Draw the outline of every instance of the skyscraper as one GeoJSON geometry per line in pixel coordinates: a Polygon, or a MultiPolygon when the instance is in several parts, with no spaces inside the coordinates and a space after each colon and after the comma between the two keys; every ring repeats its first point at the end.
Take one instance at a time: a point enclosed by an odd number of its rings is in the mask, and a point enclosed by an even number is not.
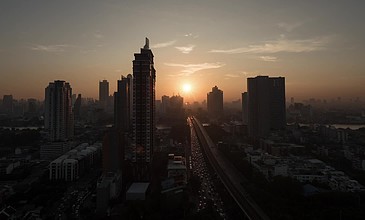
{"type": "Polygon", "coordinates": [[[74,128],[72,106],[72,90],[70,84],[64,81],[59,80],[49,83],[49,86],[45,90],[45,129],[49,131],[49,137],[51,141],[64,141],[72,138],[74,134],[74,128]]]}
{"type": "Polygon", "coordinates": [[[223,91],[217,88],[219,87],[216,86],[212,88],[212,91],[207,94],[207,108],[209,117],[217,119],[222,117],[223,115],[223,91]]]}
{"type": "Polygon", "coordinates": [[[81,94],[78,94],[78,95],[75,101],[74,106],[74,116],[75,120],[79,120],[81,116],[81,101],[82,99],[81,94]]]}
{"type": "Polygon", "coordinates": [[[105,110],[107,109],[108,100],[109,96],[109,82],[106,80],[104,80],[99,82],[99,99],[100,107],[105,110]]]}
{"type": "Polygon", "coordinates": [[[117,92],[114,93],[114,121],[115,127],[119,130],[126,132],[129,131],[130,127],[130,113],[131,115],[130,108],[131,103],[130,96],[130,87],[132,78],[122,76],[121,80],[118,80],[117,85],[117,92]]]}
{"type": "Polygon", "coordinates": [[[134,168],[135,180],[139,181],[148,180],[149,178],[148,172],[150,163],[152,159],[154,143],[155,117],[155,84],[156,72],[154,66],[154,56],[149,47],[149,41],[148,37],[143,48],[141,48],[140,53],[134,53],[135,58],[133,62],[133,116],[132,120],[133,128],[133,146],[132,161],[134,164],[134,168]]]}
{"type": "Polygon", "coordinates": [[[245,93],[242,93],[242,121],[244,125],[247,125],[248,123],[248,96],[247,92],[243,92],[245,93]]]}
{"type": "Polygon", "coordinates": [[[285,77],[279,77],[257,76],[256,78],[247,78],[248,100],[248,128],[249,136],[253,138],[258,138],[268,136],[272,130],[277,130],[284,129],[286,125],[286,118],[285,95],[285,77]]]}

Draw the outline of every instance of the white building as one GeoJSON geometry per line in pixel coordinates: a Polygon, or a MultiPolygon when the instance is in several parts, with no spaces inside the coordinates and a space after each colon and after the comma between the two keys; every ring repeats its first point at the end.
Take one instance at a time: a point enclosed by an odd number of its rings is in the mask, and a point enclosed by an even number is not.
{"type": "Polygon", "coordinates": [[[89,145],[84,143],[69,151],[63,155],[51,162],[49,167],[50,171],[50,180],[60,180],[62,179],[66,181],[73,181],[78,179],[81,174],[82,176],[82,171],[89,168],[94,165],[100,156],[101,148],[101,144],[97,143],[89,147],[89,145]]]}

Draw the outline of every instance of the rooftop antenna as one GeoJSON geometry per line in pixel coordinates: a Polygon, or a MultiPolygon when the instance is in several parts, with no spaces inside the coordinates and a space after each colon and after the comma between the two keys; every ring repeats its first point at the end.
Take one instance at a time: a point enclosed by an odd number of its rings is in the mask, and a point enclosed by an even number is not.
{"type": "Polygon", "coordinates": [[[145,41],[144,49],[149,49],[149,40],[146,36],[145,41]]]}

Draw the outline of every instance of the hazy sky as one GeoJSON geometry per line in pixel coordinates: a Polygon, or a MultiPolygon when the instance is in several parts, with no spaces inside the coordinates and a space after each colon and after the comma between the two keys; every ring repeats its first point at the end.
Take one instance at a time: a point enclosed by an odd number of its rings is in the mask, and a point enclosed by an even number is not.
{"type": "Polygon", "coordinates": [[[51,80],[62,79],[70,82],[74,93],[80,93],[85,97],[97,97],[99,80],[107,79],[110,83],[111,93],[115,91],[117,79],[132,72],[133,55],[144,45],[144,37],[149,37],[155,57],[155,66],[157,73],[157,97],[179,93],[190,101],[206,99],[206,95],[215,84],[224,91],[225,101],[239,99],[242,92],[246,90],[246,78],[258,75],[281,76],[286,77],[286,89],[287,99],[293,96],[299,99],[310,97],[326,98],[331,97],[365,97],[365,2],[360,0],[236,0],[144,0],[119,1],[105,0],[93,1],[61,0],[0,0],[0,95],[12,94],[17,98],[33,97],[44,99],[44,89],[51,80]],[[183,83],[190,83],[194,89],[190,95],[182,93],[181,88],[183,83]]]}

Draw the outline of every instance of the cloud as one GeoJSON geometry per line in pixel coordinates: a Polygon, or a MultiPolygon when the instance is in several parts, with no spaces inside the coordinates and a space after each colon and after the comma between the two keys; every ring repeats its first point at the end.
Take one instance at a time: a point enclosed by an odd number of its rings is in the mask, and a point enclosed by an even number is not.
{"type": "Polygon", "coordinates": [[[95,38],[100,39],[104,37],[105,36],[99,33],[95,33],[94,36],[95,38]]]}
{"type": "Polygon", "coordinates": [[[208,69],[213,69],[222,67],[226,64],[217,62],[215,63],[210,63],[192,64],[183,64],[169,63],[165,63],[165,65],[173,67],[181,67],[184,69],[180,71],[182,73],[177,75],[183,75],[188,76],[195,73],[195,72],[208,69]]]}
{"type": "Polygon", "coordinates": [[[31,49],[31,50],[47,52],[62,52],[66,50],[64,49],[71,46],[69,45],[63,44],[60,44],[56,45],[35,45],[29,48],[31,49]]]}
{"type": "Polygon", "coordinates": [[[183,35],[186,37],[190,37],[194,38],[194,39],[199,37],[200,36],[195,34],[189,33],[183,35]]]}
{"type": "Polygon", "coordinates": [[[226,74],[223,76],[230,78],[237,78],[242,76],[235,74],[234,74],[226,74]]]}
{"type": "Polygon", "coordinates": [[[208,52],[215,53],[235,54],[244,53],[262,53],[267,54],[283,52],[287,52],[296,53],[316,51],[323,50],[325,49],[327,44],[331,41],[331,37],[320,37],[316,38],[301,40],[290,40],[281,38],[281,39],[273,41],[268,41],[263,44],[251,45],[244,47],[224,50],[220,49],[214,49],[208,52]]]}
{"type": "Polygon", "coordinates": [[[155,44],[150,47],[152,48],[162,48],[170,46],[176,43],[176,40],[173,40],[171,41],[160,43],[155,44]]]}
{"type": "Polygon", "coordinates": [[[175,47],[175,48],[181,52],[185,54],[188,54],[194,49],[195,45],[187,45],[189,46],[175,47]]]}
{"type": "Polygon", "coordinates": [[[259,58],[264,61],[269,62],[276,62],[277,61],[277,57],[269,56],[260,56],[259,58]]]}
{"type": "Polygon", "coordinates": [[[290,32],[299,27],[304,23],[296,22],[298,23],[290,23],[280,22],[282,23],[278,23],[277,26],[282,29],[283,29],[288,32],[290,32]]]}

